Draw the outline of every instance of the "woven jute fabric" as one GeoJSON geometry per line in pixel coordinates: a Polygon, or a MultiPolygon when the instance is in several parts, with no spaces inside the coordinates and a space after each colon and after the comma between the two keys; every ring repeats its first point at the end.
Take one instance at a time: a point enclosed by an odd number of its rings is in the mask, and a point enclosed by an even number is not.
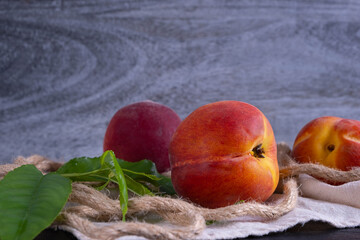
{"type": "MultiPolygon", "coordinates": [[[[360,169],[354,169],[350,171],[341,171],[314,164],[298,164],[291,157],[291,150],[288,145],[281,143],[278,147],[278,156],[281,188],[277,188],[282,192],[280,200],[268,203],[246,202],[216,209],[209,209],[200,207],[180,198],[152,196],[147,196],[130,198],[128,205],[127,221],[123,223],[119,200],[111,198],[105,193],[96,190],[87,184],[83,183],[72,183],[72,192],[68,201],[72,206],[65,208],[54,224],[64,224],[76,229],[87,237],[95,239],[115,239],[122,236],[131,235],[141,236],[150,239],[191,239],[199,235],[206,227],[206,221],[226,221],[243,216],[256,216],[269,220],[278,218],[295,209],[298,197],[298,187],[296,181],[298,174],[306,174],[332,182],[347,182],[360,180],[360,169]],[[172,225],[161,225],[148,223],[142,220],[137,220],[148,215],[156,215],[172,225]],[[106,225],[99,225],[98,222],[108,222],[106,225]]],[[[33,164],[44,173],[56,171],[62,164],[37,155],[28,158],[20,157],[15,160],[13,164],[0,165],[0,179],[10,171],[24,164],[33,164]]]]}

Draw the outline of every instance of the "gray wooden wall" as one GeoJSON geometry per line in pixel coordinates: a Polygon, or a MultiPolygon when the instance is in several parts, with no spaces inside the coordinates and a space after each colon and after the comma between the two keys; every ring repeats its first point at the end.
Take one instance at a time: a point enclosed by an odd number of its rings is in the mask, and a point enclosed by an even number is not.
{"type": "Polygon", "coordinates": [[[176,1],[64,0],[60,1],[32,0],[0,0],[0,162],[9,162],[18,155],[41,154],[54,159],[65,160],[78,156],[95,156],[101,154],[103,138],[107,124],[118,108],[133,102],[148,99],[162,103],[172,108],[183,118],[200,106],[211,102],[228,99],[244,101],[257,106],[269,119],[274,129],[277,141],[285,141],[291,144],[300,128],[311,119],[325,115],[332,115],[360,120],[360,1],[335,0],[331,1],[176,1]]]}

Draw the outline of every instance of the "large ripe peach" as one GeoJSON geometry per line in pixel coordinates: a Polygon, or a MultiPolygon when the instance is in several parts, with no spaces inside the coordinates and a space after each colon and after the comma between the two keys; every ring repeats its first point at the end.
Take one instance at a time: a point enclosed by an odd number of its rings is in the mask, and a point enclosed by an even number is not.
{"type": "Polygon", "coordinates": [[[230,205],[243,200],[253,200],[264,201],[272,195],[278,183],[279,175],[276,144],[272,128],[264,114],[254,106],[238,101],[222,101],[208,104],[197,109],[193,112],[180,124],[173,137],[169,149],[172,174],[171,175],[174,188],[179,195],[189,199],[193,202],[205,207],[214,208],[230,205]]]}
{"type": "Polygon", "coordinates": [[[360,121],[340,118],[338,117],[327,116],[314,119],[308,123],[301,129],[296,138],[293,147],[292,155],[299,163],[318,163],[333,168],[344,170],[349,170],[353,167],[360,167],[360,121]]]}
{"type": "Polygon", "coordinates": [[[115,113],[108,126],[105,134],[103,147],[104,151],[109,150],[113,150],[117,158],[123,159],[127,161],[134,162],[146,159],[150,160],[154,162],[158,171],[163,172],[170,169],[168,151],[170,140],[181,121],[180,117],[170,108],[161,104],[150,101],[144,101],[131,104],[122,108],[115,113]]]}

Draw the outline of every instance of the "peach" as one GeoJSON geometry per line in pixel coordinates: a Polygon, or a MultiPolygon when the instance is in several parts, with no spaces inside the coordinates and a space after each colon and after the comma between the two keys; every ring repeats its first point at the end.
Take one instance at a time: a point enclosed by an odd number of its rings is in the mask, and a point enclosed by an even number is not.
{"type": "Polygon", "coordinates": [[[346,119],[330,116],[326,116],[324,117],[320,117],[313,120],[308,123],[301,129],[296,138],[293,147],[292,154],[295,159],[296,160],[301,163],[316,163],[342,170],[349,170],[353,167],[360,167],[360,121],[346,119]]]}
{"type": "Polygon", "coordinates": [[[170,167],[168,151],[170,140],[181,121],[180,117],[170,108],[161,104],[150,101],[143,101],[128,105],[118,110],[112,118],[108,126],[105,134],[103,147],[104,151],[109,150],[113,150],[117,158],[127,161],[134,162],[146,159],[150,160],[154,162],[158,171],[161,172],[168,171],[170,167]]]}
{"type": "Polygon", "coordinates": [[[277,149],[272,127],[262,112],[255,107],[246,103],[237,101],[222,101],[208,104],[197,109],[188,116],[178,127],[171,141],[169,150],[171,167],[172,172],[171,176],[174,187],[178,194],[204,207],[213,208],[221,207],[233,204],[243,200],[253,200],[264,201],[272,195],[278,183],[279,173],[277,159],[277,149]]]}

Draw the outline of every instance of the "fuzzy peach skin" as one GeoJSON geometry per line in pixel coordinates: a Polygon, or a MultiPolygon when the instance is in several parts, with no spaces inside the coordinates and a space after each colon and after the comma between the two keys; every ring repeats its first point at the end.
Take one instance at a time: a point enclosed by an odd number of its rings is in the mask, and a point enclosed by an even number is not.
{"type": "Polygon", "coordinates": [[[278,183],[279,175],[276,143],[271,125],[261,111],[249,104],[237,101],[222,101],[208,104],[197,109],[188,116],[178,127],[171,141],[169,151],[171,168],[172,172],[171,176],[174,187],[178,194],[204,207],[215,208],[230,205],[243,200],[253,200],[264,201],[272,195],[278,183]]]}
{"type": "Polygon", "coordinates": [[[292,152],[293,157],[300,163],[318,163],[333,168],[344,170],[349,170],[353,167],[360,167],[360,121],[340,118],[331,116],[326,116],[317,118],[311,121],[302,128],[295,139],[292,152]]]}
{"type": "Polygon", "coordinates": [[[109,150],[113,150],[117,158],[132,162],[136,162],[145,159],[150,160],[154,162],[158,171],[162,172],[170,170],[170,165],[168,151],[170,141],[176,129],[181,121],[180,117],[170,108],[164,105],[150,101],[142,101],[125,106],[116,112],[112,118],[108,126],[105,134],[103,147],[104,151],[109,150]]]}

